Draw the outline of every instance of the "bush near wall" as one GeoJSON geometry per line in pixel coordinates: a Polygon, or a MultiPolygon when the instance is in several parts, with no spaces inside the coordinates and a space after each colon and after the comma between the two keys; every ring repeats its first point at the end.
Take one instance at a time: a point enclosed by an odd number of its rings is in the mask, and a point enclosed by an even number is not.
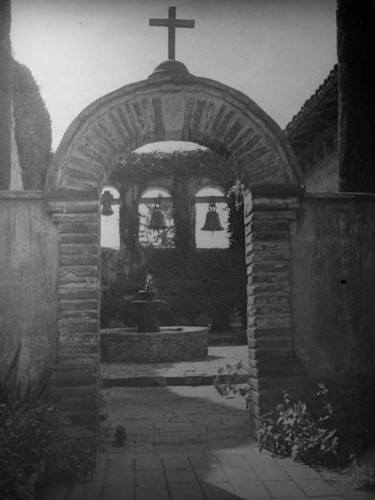
{"type": "MultiPolygon", "coordinates": [[[[54,483],[58,480],[71,481],[78,479],[82,479],[92,473],[95,463],[96,443],[82,445],[75,442],[64,433],[64,416],[55,403],[50,402],[48,395],[49,370],[45,371],[41,380],[37,383],[29,381],[26,390],[21,394],[21,385],[18,379],[18,373],[21,344],[19,344],[8,366],[3,371],[0,381],[0,498],[6,498],[10,500],[32,500],[36,498],[38,491],[47,484],[54,483]]],[[[7,357],[3,355],[0,359],[0,365],[3,366],[7,357]]]]}
{"type": "MultiPolygon", "coordinates": [[[[130,301],[131,297],[144,287],[146,273],[153,275],[159,298],[165,300],[165,304],[160,313],[160,324],[165,325],[198,325],[207,319],[211,324],[212,331],[223,331],[229,327],[229,312],[231,308],[237,307],[246,323],[246,273],[243,252],[243,248],[198,250],[188,255],[175,249],[162,249],[144,248],[146,264],[130,277],[125,280],[119,271],[116,281],[110,282],[103,282],[101,320],[102,318],[102,328],[114,326],[121,323],[127,326],[134,326],[135,320],[130,301]],[[124,295],[129,299],[124,306],[124,295]]],[[[103,256],[107,251],[103,249],[103,256]]]]}
{"type": "Polygon", "coordinates": [[[38,190],[44,188],[47,170],[52,157],[51,144],[52,133],[51,130],[51,120],[37,84],[34,79],[30,70],[25,66],[13,60],[12,71],[13,110],[15,125],[15,134],[19,157],[22,170],[22,177],[24,189],[29,190],[38,190]]]}

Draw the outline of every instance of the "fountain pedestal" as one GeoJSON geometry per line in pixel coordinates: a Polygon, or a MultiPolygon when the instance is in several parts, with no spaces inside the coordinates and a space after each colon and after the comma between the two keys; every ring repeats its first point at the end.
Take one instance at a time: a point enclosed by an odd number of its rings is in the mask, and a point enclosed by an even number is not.
{"type": "Polygon", "coordinates": [[[135,309],[135,313],[137,318],[137,329],[138,333],[160,332],[159,322],[157,316],[160,310],[161,305],[166,301],[160,300],[155,299],[153,300],[133,300],[132,303],[135,309]]]}
{"type": "Polygon", "coordinates": [[[132,303],[134,307],[137,320],[138,333],[160,332],[158,317],[161,305],[166,302],[163,300],[155,299],[156,293],[153,286],[153,282],[151,276],[147,278],[145,289],[138,291],[138,295],[136,299],[132,300],[132,303]]]}

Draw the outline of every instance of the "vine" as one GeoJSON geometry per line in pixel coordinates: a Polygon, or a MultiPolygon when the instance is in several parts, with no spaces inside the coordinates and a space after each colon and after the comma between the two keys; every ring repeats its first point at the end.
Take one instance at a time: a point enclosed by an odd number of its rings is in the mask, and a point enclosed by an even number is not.
{"type": "Polygon", "coordinates": [[[124,156],[108,181],[121,192],[120,224],[121,240],[125,252],[118,255],[116,276],[102,281],[105,288],[102,295],[102,328],[116,322],[131,326],[134,320],[130,300],[125,307],[123,297],[131,297],[140,287],[147,272],[153,275],[161,297],[166,300],[166,305],[161,312],[161,323],[165,325],[183,324],[192,325],[210,321],[212,331],[225,331],[229,326],[229,312],[232,307],[239,308],[242,316],[246,319],[246,276],[243,247],[244,231],[242,211],[236,209],[235,191],[231,188],[235,182],[235,175],[229,162],[219,155],[209,150],[177,151],[170,153],[129,153],[124,156]],[[204,250],[195,248],[195,193],[206,185],[219,187],[229,196],[231,243],[230,249],[204,250]],[[158,185],[169,190],[172,198],[175,235],[174,248],[153,248],[149,246],[140,247],[139,239],[139,223],[138,206],[143,192],[152,185],[158,185]]]}
{"type": "Polygon", "coordinates": [[[52,137],[50,117],[40,93],[38,86],[34,79],[30,70],[25,66],[13,60],[12,69],[12,84],[15,127],[15,133],[22,173],[22,177],[24,189],[28,190],[37,189],[43,189],[45,183],[46,173],[52,157],[51,144],[51,137],[52,137]]]}
{"type": "Polygon", "coordinates": [[[131,182],[135,182],[139,184],[145,184],[152,179],[163,177],[169,178],[182,176],[188,178],[195,178],[198,176],[207,176],[227,191],[234,182],[234,175],[231,163],[219,155],[209,150],[197,150],[191,151],[176,151],[169,153],[160,152],[146,153],[141,153],[131,152],[124,155],[121,159],[118,166],[111,175],[111,181],[118,185],[122,185],[131,182]]]}
{"type": "MultiPolygon", "coordinates": [[[[140,194],[151,183],[167,179],[171,187],[173,202],[173,214],[175,226],[175,238],[176,246],[186,253],[192,251],[194,247],[194,233],[192,225],[194,205],[193,198],[189,190],[189,185],[198,179],[208,178],[212,183],[223,189],[228,198],[229,216],[229,228],[231,247],[244,243],[244,230],[242,210],[237,210],[233,188],[235,181],[235,176],[232,163],[220,155],[210,150],[202,150],[198,149],[193,151],[176,151],[169,153],[162,152],[142,153],[131,152],[123,155],[118,165],[111,174],[109,182],[121,192],[126,192],[125,186],[138,185],[140,194]]],[[[139,205],[138,200],[134,200],[135,206],[139,205]]]]}

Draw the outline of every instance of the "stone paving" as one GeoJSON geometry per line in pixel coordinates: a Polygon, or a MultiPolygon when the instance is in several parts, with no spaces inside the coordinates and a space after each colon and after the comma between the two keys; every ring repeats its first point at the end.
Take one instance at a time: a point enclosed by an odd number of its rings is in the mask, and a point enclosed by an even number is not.
{"type": "MultiPolygon", "coordinates": [[[[73,487],[57,486],[44,491],[43,500],[245,500],[262,499],[295,500],[300,499],[369,500],[375,498],[373,494],[357,491],[352,488],[348,472],[331,472],[324,470],[316,470],[288,459],[275,459],[267,452],[260,452],[250,434],[248,414],[241,397],[224,399],[210,386],[185,386],[166,385],[161,387],[103,387],[102,393],[106,418],[103,423],[103,450],[99,458],[97,470],[93,478],[84,484],[78,484],[73,487]],[[128,435],[125,446],[115,445],[114,430],[117,424],[124,425],[128,435]]],[[[176,367],[171,366],[158,373],[179,375],[176,367]]],[[[202,376],[201,367],[197,363],[195,373],[202,376]]],[[[108,376],[111,367],[102,367],[108,376]]],[[[134,378],[135,372],[130,369],[127,373],[134,378]]],[[[140,371],[141,377],[150,375],[140,371]]],[[[219,348],[230,351],[234,348],[219,348]]],[[[211,373],[211,368],[205,374],[211,373]]]]}
{"type": "Polygon", "coordinates": [[[103,385],[107,387],[117,386],[142,386],[185,385],[208,385],[212,383],[220,368],[225,368],[228,364],[233,365],[241,361],[243,368],[237,372],[246,376],[248,365],[248,349],[246,345],[239,346],[214,346],[208,348],[208,355],[205,359],[201,360],[186,361],[169,363],[139,364],[133,363],[121,364],[103,363],[101,366],[101,372],[103,385]]]}

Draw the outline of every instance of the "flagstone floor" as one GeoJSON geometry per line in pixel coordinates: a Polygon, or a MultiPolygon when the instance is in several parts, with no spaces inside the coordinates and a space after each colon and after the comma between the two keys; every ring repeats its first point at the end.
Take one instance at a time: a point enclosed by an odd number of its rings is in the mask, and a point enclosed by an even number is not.
{"type": "MultiPolygon", "coordinates": [[[[305,499],[366,500],[375,498],[373,494],[357,491],[352,488],[348,472],[334,472],[313,469],[288,459],[275,459],[267,452],[260,452],[250,434],[248,415],[241,397],[223,399],[211,385],[168,385],[168,376],[184,378],[185,369],[179,372],[177,366],[150,368],[146,375],[138,365],[138,376],[143,377],[164,377],[165,385],[150,387],[139,386],[125,387],[103,387],[102,393],[106,418],[103,422],[103,450],[100,456],[96,473],[87,483],[70,486],[56,486],[44,491],[43,500],[239,500],[268,499],[290,500],[305,499]],[[116,445],[114,437],[115,427],[120,424],[128,431],[125,446],[116,445]]],[[[117,379],[129,377],[134,381],[137,374],[131,367],[114,367],[104,366],[103,373],[106,378],[115,373],[117,379]]],[[[206,362],[224,363],[221,354],[229,353],[225,360],[238,360],[238,352],[232,351],[233,347],[221,347],[222,351],[210,351],[212,358],[206,362]]],[[[195,364],[197,377],[215,373],[212,365],[202,372],[202,366],[195,364]]]]}

